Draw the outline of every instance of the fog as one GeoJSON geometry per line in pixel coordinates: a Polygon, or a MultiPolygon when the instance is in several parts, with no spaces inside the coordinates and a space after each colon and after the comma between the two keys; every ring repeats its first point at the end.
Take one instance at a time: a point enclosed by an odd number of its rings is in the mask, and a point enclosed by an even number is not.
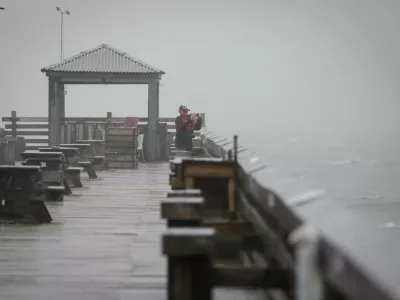
{"type": "MultiPolygon", "coordinates": [[[[256,152],[268,166],[253,176],[278,191],[287,199],[313,195],[323,198],[301,208],[301,214],[337,240],[341,240],[368,267],[396,287],[400,286],[400,277],[396,263],[400,249],[396,231],[400,226],[399,186],[400,174],[400,138],[396,135],[399,128],[400,62],[400,0],[331,1],[209,0],[117,0],[113,1],[93,0],[0,0],[0,31],[0,116],[9,116],[11,110],[16,110],[19,116],[48,116],[48,79],[39,69],[60,61],[60,15],[55,6],[70,10],[72,15],[64,17],[64,50],[66,58],[105,43],[166,72],[161,81],[160,92],[160,117],[175,117],[181,104],[189,106],[193,112],[205,112],[207,126],[221,135],[229,136],[238,133],[242,144],[249,145],[251,149],[243,154],[243,162],[256,152]],[[390,230],[387,224],[394,224],[390,230]]],[[[66,99],[66,116],[105,116],[108,110],[118,117],[147,115],[147,86],[68,85],[66,99]]]]}
{"type": "MultiPolygon", "coordinates": [[[[380,1],[277,1],[257,0],[245,1],[133,0],[99,1],[1,0],[0,5],[6,8],[0,15],[0,110],[3,116],[9,115],[11,110],[16,110],[20,116],[47,116],[47,78],[39,69],[60,61],[60,15],[54,7],[60,6],[71,11],[71,16],[64,16],[64,50],[66,58],[105,43],[166,72],[161,82],[160,95],[160,116],[176,116],[179,104],[187,104],[193,111],[206,113],[208,126],[225,135],[237,133],[250,137],[265,134],[295,133],[320,134],[361,134],[375,135],[395,132],[398,127],[400,62],[399,23],[400,2],[394,0],[380,1]]],[[[145,116],[147,111],[147,86],[70,86],[66,96],[68,116],[104,116],[107,111],[112,111],[114,116],[138,115],[145,116]]]]}

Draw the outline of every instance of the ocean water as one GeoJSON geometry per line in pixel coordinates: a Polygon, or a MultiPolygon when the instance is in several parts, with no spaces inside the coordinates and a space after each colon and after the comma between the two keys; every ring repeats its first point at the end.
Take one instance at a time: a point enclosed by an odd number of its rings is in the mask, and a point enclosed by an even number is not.
{"type": "Polygon", "coordinates": [[[251,156],[259,156],[261,161],[267,165],[265,169],[257,173],[256,177],[267,186],[278,192],[307,220],[320,229],[358,261],[374,276],[400,293],[400,273],[398,259],[400,252],[400,138],[394,134],[368,135],[345,134],[329,135],[263,135],[255,137],[249,137],[244,141],[251,145],[255,153],[251,156]]]}

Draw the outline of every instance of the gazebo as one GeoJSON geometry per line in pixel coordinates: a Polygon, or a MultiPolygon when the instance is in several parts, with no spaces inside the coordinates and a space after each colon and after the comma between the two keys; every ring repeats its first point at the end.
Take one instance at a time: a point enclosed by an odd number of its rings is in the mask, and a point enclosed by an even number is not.
{"type": "Polygon", "coordinates": [[[148,84],[148,118],[147,147],[148,151],[147,160],[152,161],[157,160],[157,124],[159,120],[159,82],[164,72],[105,44],[103,44],[98,47],[88,50],[64,60],[61,62],[41,69],[49,79],[49,92],[48,96],[49,106],[48,120],[49,124],[49,141],[50,145],[56,145],[60,144],[60,128],[65,116],[65,99],[64,86],[74,84],[148,84]]]}

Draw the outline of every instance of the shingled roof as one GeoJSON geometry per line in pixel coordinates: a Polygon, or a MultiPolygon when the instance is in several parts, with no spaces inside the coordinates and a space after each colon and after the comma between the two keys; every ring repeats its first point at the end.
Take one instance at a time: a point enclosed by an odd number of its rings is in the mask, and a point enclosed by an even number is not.
{"type": "Polygon", "coordinates": [[[86,73],[114,73],[137,74],[166,74],[164,72],[128,55],[125,53],[106,44],[103,44],[95,48],[88,50],[64,60],[61,62],[41,69],[42,72],[63,72],[86,73]]]}

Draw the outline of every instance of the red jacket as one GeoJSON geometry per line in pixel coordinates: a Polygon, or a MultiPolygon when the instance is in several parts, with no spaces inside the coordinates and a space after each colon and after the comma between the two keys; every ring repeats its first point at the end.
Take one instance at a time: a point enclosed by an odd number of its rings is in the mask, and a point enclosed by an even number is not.
{"type": "Polygon", "coordinates": [[[183,130],[184,128],[188,131],[193,131],[195,130],[195,126],[194,122],[190,119],[190,115],[187,115],[183,116],[178,116],[175,121],[176,130],[177,132],[183,130]]]}

